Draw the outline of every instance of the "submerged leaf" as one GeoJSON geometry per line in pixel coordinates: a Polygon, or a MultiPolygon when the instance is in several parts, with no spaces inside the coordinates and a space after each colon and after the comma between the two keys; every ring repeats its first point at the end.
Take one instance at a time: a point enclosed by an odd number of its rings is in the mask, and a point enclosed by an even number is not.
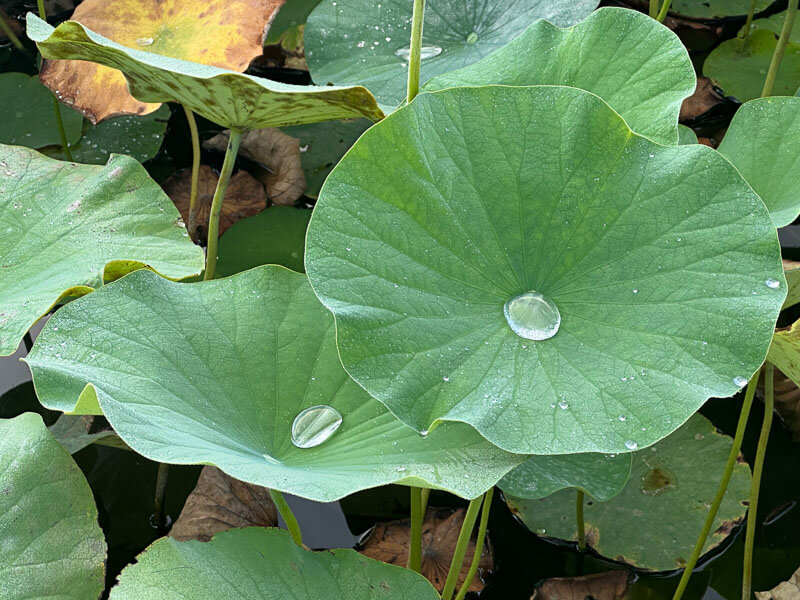
{"type": "Polygon", "coordinates": [[[0,596],[5,600],[22,600],[34,598],[60,598],[74,600],[97,598],[104,588],[106,545],[97,521],[98,515],[92,492],[79,468],[68,454],[46,429],[39,414],[25,413],[13,419],[0,421],[0,532],[0,596]]]}
{"type": "MultiPolygon", "coordinates": [[[[403,0],[387,0],[377,7],[372,0],[323,0],[309,16],[304,33],[306,56],[312,78],[317,84],[364,85],[371,90],[384,110],[390,111],[405,99],[407,80],[410,31],[413,3],[403,0]]],[[[546,19],[560,26],[573,25],[591,13],[598,4],[597,0],[500,0],[488,3],[484,0],[430,0],[426,3],[420,82],[424,84],[431,77],[472,64],[511,41],[536,19],[546,19]]]]}
{"type": "MultiPolygon", "coordinates": [[[[284,0],[215,0],[199,2],[188,2],[180,0],[83,0],[76,9],[71,19],[123,46],[162,55],[236,71],[244,71],[252,59],[261,54],[264,30],[284,0]]],[[[140,102],[129,93],[124,76],[113,67],[80,60],[48,61],[43,64],[40,76],[43,82],[58,95],[59,99],[84,113],[95,124],[107,118],[128,114],[146,114],[158,109],[158,102],[140,102]]]]}
{"type": "MultiPolygon", "coordinates": [[[[708,420],[697,413],[675,432],[657,444],[633,454],[633,466],[629,481],[621,493],[607,502],[587,501],[585,507],[585,530],[587,543],[603,556],[644,569],[667,570],[683,567],[702,527],[720,481],[732,444],[732,439],[718,433],[708,420]]],[[[507,502],[528,528],[542,535],[569,540],[576,540],[574,491],[564,490],[542,500],[525,500],[506,495],[507,502]]],[[[744,518],[749,497],[750,468],[742,461],[736,464],[725,496],[703,550],[708,551],[718,546],[744,518]]]]}
{"type": "Polygon", "coordinates": [[[277,266],[264,266],[224,279],[192,284],[173,283],[149,271],[138,271],[62,308],[48,321],[27,359],[42,404],[69,410],[84,389],[95,390],[104,414],[120,436],[139,453],[156,461],[181,464],[213,464],[237,479],[320,501],[331,501],[362,489],[393,483],[433,487],[471,498],[480,495],[526,457],[500,451],[463,423],[446,424],[424,438],[401,423],[346,375],[337,356],[333,318],[316,298],[305,276],[277,266]],[[312,407],[340,414],[341,425],[310,442],[320,429],[296,430],[295,418],[312,407]]]}
{"type": "Polygon", "coordinates": [[[611,571],[609,572],[576,577],[560,578],[554,578],[548,579],[538,585],[531,600],[623,600],[633,578],[631,574],[625,571],[611,571]]]}
{"type": "Polygon", "coordinates": [[[574,88],[551,86],[514,87],[490,86],[423,94],[364,134],[328,178],[313,213],[307,236],[306,268],[315,291],[336,316],[339,353],[349,374],[404,422],[420,431],[449,420],[470,423],[492,442],[509,451],[538,454],[590,452],[619,453],[650,445],[676,429],[711,396],[729,396],[762,364],[786,290],[775,227],[762,201],[724,157],[704,145],[662,146],[632,133],[621,118],[595,95],[574,88]],[[527,294],[540,295],[557,325],[519,336],[512,327],[506,304],[527,294]]]}
{"type": "Polygon", "coordinates": [[[292,600],[435,600],[440,597],[423,577],[407,569],[384,564],[364,557],[349,549],[315,552],[304,550],[294,543],[286,531],[251,527],[220,532],[208,542],[190,541],[180,542],[168,537],[158,540],[139,556],[136,563],[125,568],[119,578],[119,584],[111,589],[110,600],[159,600],[166,598],[204,599],[209,598],[235,598],[239,600],[261,600],[265,598],[292,600]]]}
{"type": "Polygon", "coordinates": [[[0,355],[11,354],[32,324],[62,298],[87,293],[106,279],[118,277],[131,270],[147,266],[173,278],[183,278],[200,272],[203,264],[203,251],[187,240],[185,228],[177,226],[178,214],[166,196],[138,162],[129,157],[114,155],[105,166],[82,165],[56,161],[23,147],[0,146],[0,257],[0,355]]]}
{"type": "Polygon", "coordinates": [[[181,103],[194,112],[225,127],[244,130],[362,116],[377,121],[384,116],[371,94],[363,87],[324,87],[288,85],[215,67],[129,48],[114,42],[73,21],[64,22],[55,29],[29,12],[27,19],[27,32],[46,58],[91,61],[119,69],[125,74],[131,94],[141,101],[153,103],[173,101],[181,103]]]}

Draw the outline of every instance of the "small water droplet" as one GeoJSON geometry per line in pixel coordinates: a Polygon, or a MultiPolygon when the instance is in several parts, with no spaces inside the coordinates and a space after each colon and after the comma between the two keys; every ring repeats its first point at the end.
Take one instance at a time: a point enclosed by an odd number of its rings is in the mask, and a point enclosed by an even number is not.
{"type": "Polygon", "coordinates": [[[561,316],[555,304],[538,292],[530,291],[514,297],[507,301],[504,306],[504,314],[508,324],[514,333],[523,338],[536,341],[546,340],[555,336],[559,329],[561,321],[561,316]]]}
{"type": "MultiPolygon", "coordinates": [[[[420,50],[420,60],[424,60],[435,57],[442,53],[443,49],[439,46],[433,45],[423,45],[420,50]]],[[[410,47],[405,47],[397,50],[394,54],[403,61],[408,61],[410,57],[410,47]]]]}
{"type": "Polygon", "coordinates": [[[621,422],[625,422],[626,420],[626,416],[622,415],[620,415],[619,414],[618,419],[621,422]]]}
{"type": "Polygon", "coordinates": [[[637,289],[633,289],[633,294],[638,294],[639,290],[637,289]]]}
{"type": "Polygon", "coordinates": [[[734,384],[741,388],[745,387],[747,385],[748,381],[747,379],[741,376],[735,376],[733,380],[734,384]]]}
{"type": "Polygon", "coordinates": [[[467,36],[466,41],[469,44],[475,44],[478,40],[478,35],[476,32],[472,32],[467,36]]]}
{"type": "Polygon", "coordinates": [[[298,413],[293,422],[291,432],[292,443],[299,448],[311,448],[320,445],[332,436],[342,423],[342,415],[337,409],[327,405],[316,405],[308,408],[298,413]]]}
{"type": "Polygon", "coordinates": [[[154,40],[152,37],[141,37],[143,38],[138,38],[136,41],[137,45],[142,46],[148,46],[153,44],[154,40]]]}
{"type": "Polygon", "coordinates": [[[401,467],[397,467],[396,470],[397,472],[401,473],[406,471],[406,467],[405,467],[399,466],[401,467]]]}
{"type": "Polygon", "coordinates": [[[638,443],[632,440],[627,440],[625,443],[625,447],[632,451],[637,449],[638,447],[638,443]]]}
{"type": "Polygon", "coordinates": [[[567,401],[562,399],[562,400],[559,401],[558,406],[563,410],[567,409],[568,407],[568,403],[567,401]]]}
{"type": "Polygon", "coordinates": [[[443,376],[442,379],[444,382],[448,382],[450,381],[450,377],[448,376],[443,376]]]}
{"type": "Polygon", "coordinates": [[[780,287],[780,283],[779,280],[772,278],[768,278],[765,282],[766,286],[772,289],[776,289],[780,287]]]}

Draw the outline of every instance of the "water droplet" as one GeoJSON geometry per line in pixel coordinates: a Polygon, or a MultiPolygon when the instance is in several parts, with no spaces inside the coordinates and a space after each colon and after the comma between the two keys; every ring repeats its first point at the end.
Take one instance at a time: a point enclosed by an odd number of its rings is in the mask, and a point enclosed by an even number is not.
{"type": "Polygon", "coordinates": [[[625,443],[625,447],[633,451],[637,449],[638,447],[638,443],[632,440],[627,440],[625,443]]]}
{"type": "Polygon", "coordinates": [[[637,289],[633,289],[633,294],[638,294],[639,290],[637,289]]]}
{"type": "Polygon", "coordinates": [[[562,400],[559,401],[558,406],[563,410],[567,409],[568,407],[568,403],[567,401],[562,399],[562,400]]]}
{"type": "Polygon", "coordinates": [[[555,304],[538,292],[530,291],[511,298],[504,306],[504,314],[510,328],[519,336],[526,339],[537,341],[549,339],[557,334],[561,321],[561,316],[555,304]]]}
{"type": "Polygon", "coordinates": [[[476,32],[472,32],[467,36],[466,41],[469,44],[474,44],[476,43],[478,39],[478,35],[476,32]]]}
{"type": "Polygon", "coordinates": [[[772,289],[776,289],[780,287],[780,283],[779,280],[772,278],[768,278],[765,282],[766,286],[772,289]]]}
{"type": "Polygon", "coordinates": [[[136,41],[137,45],[142,46],[148,46],[153,44],[154,40],[152,37],[141,37],[143,38],[138,38],[136,41]]]}
{"type": "MultiPolygon", "coordinates": [[[[435,45],[423,45],[420,50],[420,60],[424,60],[435,57],[442,53],[442,48],[435,45]]],[[[394,54],[403,61],[408,61],[410,57],[410,47],[405,47],[397,50],[394,54]]]]}
{"type": "Polygon", "coordinates": [[[625,422],[626,420],[626,416],[622,415],[619,415],[618,420],[621,422],[625,422]]]}
{"type": "Polygon", "coordinates": [[[735,376],[733,380],[734,384],[741,388],[745,387],[747,385],[748,381],[747,379],[741,376],[735,376]]]}
{"type": "Polygon", "coordinates": [[[320,445],[332,436],[342,423],[342,414],[332,407],[327,405],[316,405],[308,408],[300,412],[295,418],[292,425],[291,434],[292,443],[299,448],[311,448],[320,445]]]}
{"type": "Polygon", "coordinates": [[[444,382],[448,382],[450,381],[450,377],[448,376],[443,376],[442,379],[444,382]]]}
{"type": "Polygon", "coordinates": [[[396,470],[397,472],[401,473],[406,471],[406,467],[405,467],[399,466],[401,467],[397,467],[396,470]]]}

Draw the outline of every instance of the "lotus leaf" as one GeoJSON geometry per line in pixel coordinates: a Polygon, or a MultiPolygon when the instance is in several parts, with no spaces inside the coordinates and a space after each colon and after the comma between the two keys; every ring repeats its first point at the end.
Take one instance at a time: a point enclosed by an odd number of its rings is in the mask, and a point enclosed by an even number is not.
{"type": "MultiPolygon", "coordinates": [[[[413,3],[405,0],[386,0],[377,5],[371,0],[323,0],[309,16],[304,34],[305,52],[312,78],[317,84],[364,85],[372,91],[381,106],[388,112],[405,99],[406,92],[410,29],[413,3]]],[[[420,84],[434,76],[472,64],[511,41],[536,19],[547,19],[560,27],[572,25],[589,15],[598,4],[598,0],[497,0],[488,4],[485,0],[428,0],[426,4],[420,84]]]]}
{"type": "Polygon", "coordinates": [[[285,531],[251,527],[220,532],[208,542],[191,541],[179,542],[169,537],[158,540],[137,558],[137,563],[126,568],[119,577],[119,584],[111,590],[110,600],[161,600],[166,597],[199,600],[214,598],[221,600],[260,600],[266,598],[289,600],[436,600],[439,596],[429,582],[420,575],[409,570],[369,559],[352,550],[344,549],[322,552],[312,552],[297,546],[285,531]]]}
{"type": "MultiPolygon", "coordinates": [[[[83,0],[75,10],[71,18],[89,29],[130,48],[240,72],[247,68],[251,60],[261,54],[264,29],[282,4],[282,0],[212,0],[189,2],[182,0],[83,0]]],[[[44,62],[40,76],[43,82],[54,91],[61,100],[81,111],[95,124],[107,118],[128,114],[146,114],[157,110],[159,101],[141,101],[130,94],[123,74],[116,70],[116,65],[104,66],[95,62],[77,61],[48,61],[44,62]]]]}
{"type": "Polygon", "coordinates": [[[613,455],[590,453],[548,456],[532,456],[505,476],[498,485],[504,492],[517,498],[532,499],[539,499],[566,488],[578,488],[589,494],[596,500],[604,501],[613,497],[623,489],[630,475],[632,453],[613,455]]]}
{"type": "Polygon", "coordinates": [[[136,160],[115,154],[105,166],[81,165],[53,160],[27,148],[0,145],[0,321],[0,356],[13,353],[27,330],[61,298],[87,293],[106,279],[114,278],[145,265],[173,278],[182,278],[201,272],[203,264],[203,252],[188,240],[184,226],[178,224],[179,215],[167,197],[136,160]]]}
{"type": "Polygon", "coordinates": [[[344,118],[365,117],[378,121],[383,115],[371,94],[363,87],[321,87],[288,85],[215,67],[129,48],[114,42],[73,21],[64,22],[55,29],[29,12],[27,19],[28,36],[36,42],[43,56],[53,59],[71,59],[95,62],[118,69],[125,74],[131,94],[139,100],[152,103],[177,101],[198,114],[227,128],[252,129],[344,118]]]}
{"type": "Polygon", "coordinates": [[[5,600],[19,600],[37,598],[54,598],[74,600],[85,600],[98,597],[104,588],[106,545],[97,521],[98,515],[91,490],[80,470],[67,452],[47,430],[40,416],[34,413],[25,413],[13,419],[0,419],[0,470],[2,484],[0,499],[0,596],[5,600]]]}
{"type": "Polygon", "coordinates": [[[534,454],[619,453],[650,445],[676,429],[711,396],[731,396],[762,364],[786,290],[775,228],[762,201],[721,154],[703,145],[661,146],[632,133],[621,118],[597,96],[575,88],[555,86],[510,87],[490,86],[426,93],[367,131],[328,177],[310,221],[306,249],[306,271],[319,298],[336,316],[339,354],[350,375],[401,420],[421,432],[448,420],[470,423],[491,442],[509,451],[534,454]],[[507,311],[529,292],[549,307],[520,317],[507,311]]]}
{"type": "Polygon", "coordinates": [[[615,8],[601,8],[573,27],[561,29],[544,20],[535,22],[513,41],[476,63],[434,78],[425,85],[424,90],[431,91],[452,87],[494,84],[515,85],[566,85],[587,90],[601,97],[622,116],[635,132],[660,143],[674,145],[678,139],[678,117],[683,100],[692,94],[696,85],[696,76],[686,49],[674,33],[647,15],[627,9],[615,8]]]}
{"type": "Polygon", "coordinates": [[[678,125],[679,144],[682,145],[694,144],[698,143],[698,139],[696,134],[692,129],[688,127],[683,125],[678,125]]]}
{"type": "MultiPolygon", "coordinates": [[[[750,7],[751,0],[673,0],[670,8],[670,12],[687,18],[713,20],[746,15],[750,7]]],[[[772,4],[773,0],[755,0],[755,12],[761,12],[772,4]]]]}
{"type": "MultiPolygon", "coordinates": [[[[700,531],[723,472],[732,443],[731,438],[718,433],[708,420],[697,414],[675,432],[657,444],[633,454],[633,466],[628,483],[621,493],[607,502],[587,502],[585,508],[585,527],[587,543],[604,556],[645,569],[668,570],[683,567],[700,531]]],[[[507,502],[529,528],[550,537],[572,540],[576,538],[576,523],[574,505],[569,491],[562,491],[542,500],[529,501],[507,496],[507,502]]],[[[745,516],[750,486],[750,470],[745,462],[736,465],[724,499],[704,549],[704,553],[719,545],[745,516]]]]}
{"type": "MultiPolygon", "coordinates": [[[[23,145],[32,148],[39,148],[52,144],[61,144],[55,118],[52,96],[49,90],[40,83],[36,77],[20,73],[1,73],[0,78],[0,121],[3,125],[0,131],[0,143],[5,144],[23,145]]],[[[60,107],[67,143],[74,143],[80,138],[83,119],[80,114],[66,107],[60,107]]]]}
{"type": "Polygon", "coordinates": [[[424,438],[401,423],[353,382],[342,368],[336,350],[333,318],[315,297],[305,276],[277,266],[264,266],[221,280],[190,284],[173,283],[147,270],[136,272],[62,308],[48,322],[26,360],[32,370],[37,391],[43,404],[69,410],[86,387],[95,391],[104,414],[122,439],[143,456],[165,463],[213,464],[237,479],[320,501],[331,501],[361,489],[392,483],[432,486],[472,498],[481,494],[526,457],[499,451],[465,424],[448,424],[424,438]],[[325,442],[314,447],[297,447],[301,442],[292,437],[293,422],[303,410],[318,406],[330,406],[344,416],[340,427],[325,442]]]}
{"type": "Polygon", "coordinates": [[[800,182],[796,176],[800,166],[800,97],[766,97],[746,102],[736,113],[718,149],[739,171],[768,207],[777,228],[790,224],[800,214],[800,182]]]}
{"type": "Polygon", "coordinates": [[[312,10],[319,4],[320,0],[288,0],[281,6],[270,25],[267,34],[265,44],[272,45],[281,43],[286,34],[290,31],[305,25],[307,19],[312,10]]]}

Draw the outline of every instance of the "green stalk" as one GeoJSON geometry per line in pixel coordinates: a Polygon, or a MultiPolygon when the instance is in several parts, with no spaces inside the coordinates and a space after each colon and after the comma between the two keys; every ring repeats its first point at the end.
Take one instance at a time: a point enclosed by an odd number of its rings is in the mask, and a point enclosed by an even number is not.
{"type": "Polygon", "coordinates": [[[671,0],[664,0],[664,3],[661,8],[656,18],[657,22],[664,23],[671,4],[671,0]]]}
{"type": "Polygon", "coordinates": [[[158,467],[154,499],[154,517],[155,527],[161,529],[164,524],[164,502],[169,469],[169,465],[165,463],[159,463],[158,467]]]}
{"type": "Polygon", "coordinates": [[[649,0],[649,16],[654,19],[656,19],[659,11],[659,0],[649,0]]]}
{"type": "Polygon", "coordinates": [[[798,6],[798,0],[789,0],[786,15],[780,35],[774,52],[771,61],[762,92],[761,97],[771,96],[779,68],[793,28],[798,6]]]}
{"type": "Polygon", "coordinates": [[[756,7],[757,0],[751,0],[750,6],[748,12],[745,24],[739,33],[737,37],[741,40],[745,40],[749,37],[754,16],[756,7]]]}
{"type": "Polygon", "coordinates": [[[418,573],[421,573],[421,563],[422,529],[424,518],[424,509],[422,505],[422,489],[418,487],[410,487],[411,515],[411,521],[410,542],[408,555],[407,568],[418,573]]]}
{"type": "Polygon", "coordinates": [[[489,513],[490,511],[494,488],[490,488],[484,495],[478,534],[477,536],[474,556],[466,577],[459,592],[454,600],[463,600],[466,595],[473,580],[478,570],[487,529],[489,513]]]}
{"type": "Polygon", "coordinates": [[[764,366],[765,382],[764,416],[760,433],[753,469],[744,550],[742,593],[743,600],[750,600],[752,585],[752,567],[753,551],[759,494],[765,455],[773,417],[774,405],[774,366],[768,362],[764,366]]]}
{"type": "MultiPolygon", "coordinates": [[[[459,535],[442,594],[442,600],[451,600],[461,570],[471,534],[478,516],[478,514],[484,496],[480,496],[470,501],[459,535]]],[[[477,546],[475,552],[479,552],[477,546]]]]}
{"type": "Polygon", "coordinates": [[[423,488],[421,494],[421,511],[423,515],[423,520],[426,511],[431,490],[430,488],[423,488]]]}
{"type": "Polygon", "coordinates": [[[17,49],[27,57],[32,58],[31,55],[11,28],[10,24],[5,19],[2,12],[0,12],[0,29],[17,49]]]}
{"type": "Polygon", "coordinates": [[[586,549],[585,526],[584,517],[584,492],[577,488],[576,501],[576,514],[577,528],[578,550],[583,553],[586,549]]]}
{"type": "Polygon", "coordinates": [[[684,592],[704,545],[724,496],[740,451],[743,437],[751,408],[758,380],[758,371],[749,382],[741,410],[733,443],[718,490],[706,517],[703,528],[685,568],[673,597],[673,600],[680,600],[684,592]]]}
{"type": "Polygon", "coordinates": [[[269,492],[272,500],[284,521],[293,540],[298,546],[302,547],[302,534],[297,520],[281,492],[270,488],[269,492]]]}
{"type": "Polygon", "coordinates": [[[425,0],[414,0],[413,9],[411,32],[410,54],[408,68],[407,97],[408,104],[415,98],[418,93],[419,89],[421,54],[422,36],[425,4],[425,0]]]}
{"type": "Polygon", "coordinates": [[[200,157],[200,147],[199,136],[196,122],[193,112],[182,104],[190,131],[192,147],[192,163],[190,201],[187,228],[190,235],[194,240],[196,230],[196,219],[200,157]]]}
{"type": "Polygon", "coordinates": [[[217,252],[219,232],[219,221],[224,197],[238,152],[242,134],[242,130],[231,129],[223,165],[213,198],[209,219],[206,264],[204,280],[213,280],[217,261],[217,252]]]}

